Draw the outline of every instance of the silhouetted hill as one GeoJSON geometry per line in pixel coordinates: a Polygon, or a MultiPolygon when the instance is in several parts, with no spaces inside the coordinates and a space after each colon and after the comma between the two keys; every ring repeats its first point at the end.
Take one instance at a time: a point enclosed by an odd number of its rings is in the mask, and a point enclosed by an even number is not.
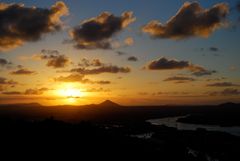
{"type": "Polygon", "coordinates": [[[218,105],[221,107],[240,107],[240,104],[231,102],[227,102],[222,104],[218,105]]]}
{"type": "Polygon", "coordinates": [[[77,122],[85,120],[87,121],[108,122],[124,123],[133,122],[143,122],[148,119],[185,115],[191,115],[191,121],[194,120],[194,123],[198,123],[200,119],[202,123],[208,124],[231,125],[240,125],[240,111],[239,104],[226,103],[221,105],[212,106],[145,106],[122,106],[109,100],[107,100],[97,105],[93,104],[80,106],[72,106],[68,105],[56,106],[42,106],[36,103],[27,104],[23,104],[1,105],[0,110],[0,118],[22,119],[27,120],[41,120],[52,117],[58,120],[61,120],[69,122],[77,122]],[[193,119],[192,115],[193,116],[198,119],[193,119]]]}
{"type": "Polygon", "coordinates": [[[98,106],[109,107],[120,107],[120,105],[116,103],[111,101],[112,100],[105,100],[105,101],[99,104],[98,105],[98,106]]]}

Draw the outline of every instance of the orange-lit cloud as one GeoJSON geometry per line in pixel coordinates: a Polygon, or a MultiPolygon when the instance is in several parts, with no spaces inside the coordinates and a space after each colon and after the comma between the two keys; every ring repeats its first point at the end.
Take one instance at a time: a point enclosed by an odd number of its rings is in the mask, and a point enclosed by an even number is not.
{"type": "Polygon", "coordinates": [[[42,50],[42,54],[38,57],[43,60],[47,60],[47,62],[46,66],[56,68],[63,68],[69,65],[71,61],[70,60],[67,56],[59,54],[60,53],[56,50],[52,50],[52,51],[43,52],[42,50]]]}
{"type": "Polygon", "coordinates": [[[46,88],[33,89],[29,88],[31,89],[27,89],[23,92],[15,91],[8,91],[2,92],[2,94],[7,95],[41,95],[45,92],[49,90],[50,89],[46,88]]]}
{"type": "Polygon", "coordinates": [[[169,77],[163,80],[166,81],[171,81],[177,83],[185,83],[189,82],[196,81],[196,79],[191,77],[181,76],[172,76],[174,77],[169,77]]]}
{"type": "Polygon", "coordinates": [[[224,20],[229,12],[229,8],[227,4],[223,3],[219,3],[208,9],[206,9],[202,8],[198,2],[185,2],[181,8],[179,10],[176,15],[172,17],[168,20],[166,24],[163,24],[156,20],[150,22],[142,28],[142,31],[149,34],[151,36],[155,38],[162,38],[179,39],[183,39],[191,37],[207,37],[211,34],[217,29],[223,26],[224,24],[224,20]]]}
{"type": "Polygon", "coordinates": [[[84,75],[100,74],[103,73],[128,73],[132,70],[128,67],[121,67],[110,65],[108,66],[104,66],[96,68],[91,69],[81,68],[75,68],[71,69],[71,72],[76,73],[78,73],[84,75]]]}
{"type": "Polygon", "coordinates": [[[131,23],[135,21],[136,18],[134,17],[132,12],[125,12],[120,16],[116,16],[108,12],[104,12],[102,13],[96,17],[91,18],[83,21],[79,26],[74,27],[72,31],[70,33],[71,38],[74,43],[74,47],[78,49],[111,49],[112,47],[111,41],[111,37],[125,28],[131,23]]]}
{"type": "Polygon", "coordinates": [[[207,93],[211,96],[236,96],[240,95],[240,90],[232,88],[227,88],[222,91],[218,91],[210,92],[207,93]]]}
{"type": "Polygon", "coordinates": [[[232,83],[233,82],[219,82],[215,83],[207,84],[208,87],[227,87],[240,86],[240,85],[232,83]]]}
{"type": "Polygon", "coordinates": [[[6,50],[14,48],[23,44],[29,41],[36,41],[40,39],[45,34],[49,33],[54,32],[60,29],[62,25],[60,18],[61,17],[68,14],[68,9],[64,2],[56,2],[50,9],[33,7],[26,7],[22,4],[12,4],[0,3],[0,50],[6,50]]]}
{"type": "Polygon", "coordinates": [[[19,69],[15,71],[10,72],[10,74],[15,75],[32,75],[37,73],[38,72],[34,71],[24,68],[20,69],[19,69]]]}
{"type": "Polygon", "coordinates": [[[134,39],[132,37],[128,37],[124,40],[124,44],[128,46],[132,46],[134,43],[134,39]]]}
{"type": "Polygon", "coordinates": [[[199,66],[200,65],[195,65],[191,63],[188,61],[179,61],[175,59],[168,59],[164,57],[161,57],[160,59],[154,60],[147,64],[148,65],[144,67],[145,69],[154,70],[178,70],[185,69],[189,70],[192,74],[192,75],[197,76],[211,75],[213,74],[217,72],[213,70],[208,70],[203,67],[199,66]]]}
{"type": "Polygon", "coordinates": [[[106,84],[110,84],[112,82],[108,81],[101,80],[99,81],[95,81],[85,78],[85,76],[84,75],[76,74],[71,74],[67,76],[61,76],[53,79],[56,81],[63,82],[77,82],[85,84],[102,84],[102,85],[106,84]]]}

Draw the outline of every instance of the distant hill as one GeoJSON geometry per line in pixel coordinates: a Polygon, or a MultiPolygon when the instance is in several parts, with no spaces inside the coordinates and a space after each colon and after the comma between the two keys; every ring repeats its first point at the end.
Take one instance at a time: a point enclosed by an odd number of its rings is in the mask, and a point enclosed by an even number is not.
{"type": "Polygon", "coordinates": [[[122,105],[116,104],[118,103],[113,102],[110,100],[105,100],[105,101],[99,104],[98,105],[98,106],[109,107],[119,107],[122,105]]]}
{"type": "Polygon", "coordinates": [[[57,106],[43,106],[37,103],[23,104],[18,104],[0,105],[0,118],[22,119],[27,120],[40,120],[53,117],[58,120],[70,121],[71,122],[76,122],[84,120],[93,121],[110,121],[118,122],[139,121],[144,121],[150,119],[175,116],[192,115],[186,120],[181,121],[188,121],[196,123],[215,124],[223,125],[227,126],[232,125],[240,125],[240,104],[228,103],[217,105],[188,106],[123,106],[116,103],[110,100],[107,100],[99,104],[93,104],[78,106],[65,105],[57,106]]]}

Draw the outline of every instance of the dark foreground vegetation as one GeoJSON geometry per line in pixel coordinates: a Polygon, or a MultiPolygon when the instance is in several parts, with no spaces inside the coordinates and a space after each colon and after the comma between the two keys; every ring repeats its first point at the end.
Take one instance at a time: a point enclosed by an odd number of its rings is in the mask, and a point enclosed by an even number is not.
{"type": "Polygon", "coordinates": [[[98,124],[87,122],[83,122],[76,124],[68,123],[54,120],[52,118],[41,121],[31,122],[28,121],[0,119],[1,135],[0,139],[2,149],[0,154],[12,153],[7,158],[16,157],[16,156],[21,157],[37,156],[38,158],[51,156],[56,158],[67,157],[69,161],[71,158],[86,160],[83,158],[93,159],[93,158],[114,160],[121,159],[127,160],[132,159],[175,161],[181,160],[186,161],[207,161],[212,160],[227,161],[240,160],[239,153],[240,138],[225,133],[215,132],[208,132],[203,129],[199,129],[195,131],[180,131],[175,129],[162,126],[153,126],[147,123],[138,124],[114,125],[98,124]],[[150,137],[145,137],[139,134],[151,134],[153,135],[150,137]]]}
{"type": "Polygon", "coordinates": [[[240,104],[229,103],[225,103],[215,107],[216,108],[211,108],[206,111],[201,112],[191,113],[187,117],[178,119],[179,122],[197,124],[210,125],[229,126],[240,126],[240,104]]]}
{"type": "MultiPolygon", "coordinates": [[[[62,107],[44,107],[37,104],[2,106],[0,110],[0,144],[1,148],[0,153],[2,158],[7,154],[8,160],[15,158],[29,158],[33,160],[39,159],[44,160],[49,160],[51,155],[52,160],[56,160],[60,159],[67,160],[103,160],[144,160],[149,161],[153,160],[172,161],[236,161],[240,160],[240,137],[221,132],[212,132],[202,129],[198,129],[194,131],[180,130],[163,126],[155,126],[145,122],[146,119],[171,116],[206,113],[214,109],[218,109],[220,106],[205,106],[201,108],[183,107],[130,107],[126,108],[110,102],[105,102],[104,104],[87,106],[84,108],[79,109],[75,107],[66,106],[62,107]]],[[[237,105],[234,110],[238,107],[237,105]]]]}

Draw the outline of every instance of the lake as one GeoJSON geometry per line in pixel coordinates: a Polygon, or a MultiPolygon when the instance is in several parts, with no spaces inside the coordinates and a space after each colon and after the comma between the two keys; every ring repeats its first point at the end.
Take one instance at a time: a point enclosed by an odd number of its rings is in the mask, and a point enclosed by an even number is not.
{"type": "Polygon", "coordinates": [[[185,123],[177,122],[177,119],[187,117],[185,116],[180,116],[176,117],[169,117],[157,119],[151,119],[146,121],[149,122],[153,125],[164,125],[169,127],[173,127],[178,129],[181,130],[196,130],[198,128],[203,128],[209,131],[215,131],[226,132],[233,135],[238,136],[240,136],[240,126],[222,127],[223,126],[211,125],[207,125],[195,124],[185,123]]]}

